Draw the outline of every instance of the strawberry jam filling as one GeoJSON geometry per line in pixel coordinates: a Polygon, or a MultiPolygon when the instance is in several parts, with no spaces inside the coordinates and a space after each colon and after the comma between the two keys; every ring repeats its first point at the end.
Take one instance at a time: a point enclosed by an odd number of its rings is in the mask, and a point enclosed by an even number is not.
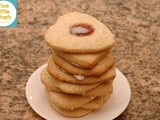
{"type": "Polygon", "coordinates": [[[94,32],[94,28],[90,25],[85,23],[78,23],[80,24],[76,24],[70,27],[70,33],[73,35],[80,36],[84,37],[82,36],[87,36],[92,34],[94,32]]]}

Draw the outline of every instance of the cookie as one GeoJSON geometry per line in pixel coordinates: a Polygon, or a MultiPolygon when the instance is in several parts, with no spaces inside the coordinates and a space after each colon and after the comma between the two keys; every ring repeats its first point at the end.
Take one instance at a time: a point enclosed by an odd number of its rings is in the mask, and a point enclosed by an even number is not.
{"type": "MultiPolygon", "coordinates": [[[[75,99],[73,99],[71,100],[72,97],[73,97],[73,95],[72,96],[69,94],[58,93],[58,92],[52,91],[47,88],[45,88],[46,89],[46,93],[47,93],[49,101],[57,106],[65,109],[71,109],[72,110],[76,109],[76,108],[84,108],[84,109],[97,109],[103,105],[104,102],[106,101],[106,99],[108,99],[110,95],[110,93],[106,93],[105,95],[94,98],[90,98],[91,100],[88,102],[80,106],[79,104],[75,105],[76,102],[74,102],[74,105],[70,103],[67,102],[73,102],[72,100],[75,100],[75,99]],[[66,105],[69,104],[70,106],[66,105]],[[55,93],[58,93],[58,94],[55,94],[55,93]],[[71,100],[71,101],[68,101],[68,100],[71,100]],[[52,94],[54,94],[52,95],[52,94]],[[66,98],[68,98],[66,99],[66,98]],[[62,102],[64,102],[62,103],[62,102]],[[62,105],[62,104],[64,104],[62,105]]],[[[82,97],[82,100],[83,100],[83,96],[79,96],[79,97],[82,97]]],[[[79,100],[81,102],[81,101],[79,100]]]]}
{"type": "Polygon", "coordinates": [[[46,42],[52,49],[61,51],[65,52],[76,53],[92,53],[99,52],[104,50],[108,50],[115,45],[115,41],[114,40],[113,35],[110,31],[105,25],[95,18],[83,13],[76,12],[72,12],[61,16],[57,21],[55,24],[50,27],[49,28],[45,34],[45,40],[46,42]]]}
{"type": "Polygon", "coordinates": [[[71,108],[73,109],[78,108],[87,103],[93,100],[94,99],[92,99],[89,97],[82,96],[78,95],[69,94],[61,93],[53,91],[51,91],[51,90],[47,88],[46,91],[47,94],[51,103],[53,103],[59,107],[67,109],[71,109],[71,108]]]}
{"type": "MultiPolygon", "coordinates": [[[[53,51],[53,60],[48,61],[51,62],[55,62],[55,64],[62,68],[67,72],[71,74],[77,75],[90,76],[99,76],[109,69],[110,67],[114,65],[114,58],[112,53],[111,52],[107,54],[105,58],[104,58],[100,61],[99,62],[94,68],[90,69],[86,69],[80,68],[71,64],[62,58],[60,57],[53,51]]],[[[48,65],[54,64],[52,63],[48,65]]]]}
{"type": "Polygon", "coordinates": [[[95,88],[91,90],[86,92],[87,93],[83,93],[83,96],[92,97],[103,96],[107,94],[111,94],[113,91],[113,86],[112,81],[106,81],[108,82],[104,82],[95,88]]]}
{"type": "Polygon", "coordinates": [[[106,94],[106,95],[99,97],[98,97],[95,99],[86,104],[85,104],[79,108],[90,109],[97,109],[101,107],[106,101],[109,97],[110,95],[111,94],[106,94]]]}
{"type": "Polygon", "coordinates": [[[80,117],[84,116],[88,114],[92,111],[94,110],[90,109],[78,108],[73,110],[61,108],[57,106],[53,103],[51,103],[51,105],[55,111],[62,115],[70,117],[80,117]]]}
{"type": "Polygon", "coordinates": [[[45,74],[44,72],[46,72],[46,70],[45,71],[41,73],[44,73],[42,74],[41,80],[44,85],[49,89],[53,91],[64,93],[74,94],[81,95],[89,97],[93,97],[102,96],[106,94],[107,92],[107,94],[112,93],[113,89],[112,81],[109,81],[101,83],[88,85],[79,85],[70,83],[65,83],[57,80],[51,76],[47,73],[46,73],[46,75],[43,75],[44,74],[45,74]],[[88,89],[87,87],[88,86],[88,89]]]}
{"type": "Polygon", "coordinates": [[[55,52],[62,58],[72,64],[79,67],[84,68],[93,68],[100,60],[104,58],[109,51],[102,51],[97,53],[87,54],[79,54],[69,53],[57,51],[55,52]]]}
{"type": "Polygon", "coordinates": [[[71,92],[67,93],[69,92],[64,91],[61,89],[53,85],[52,84],[52,88],[50,88],[49,84],[44,84],[46,87],[53,91],[63,93],[73,94],[78,95],[82,95],[87,97],[94,98],[98,96],[102,96],[106,94],[111,94],[113,91],[113,86],[111,82],[107,84],[105,83],[103,83],[95,88],[94,88],[91,90],[87,91],[83,93],[71,92]]]}
{"type": "Polygon", "coordinates": [[[113,66],[107,71],[102,75],[97,77],[96,75],[96,77],[94,76],[84,77],[86,76],[77,76],[69,74],[62,69],[61,69],[57,66],[56,66],[54,62],[49,62],[53,59],[52,58],[51,56],[48,61],[48,68],[47,66],[49,74],[56,78],[56,79],[61,81],[66,82],[77,84],[92,84],[105,81],[112,80],[114,79],[116,75],[115,71],[115,67],[113,66]]]}
{"type": "Polygon", "coordinates": [[[100,85],[90,90],[82,92],[81,93],[73,90],[74,91],[69,91],[69,90],[65,88],[65,91],[62,87],[62,89],[58,87],[53,84],[52,83],[52,87],[47,80],[46,82],[45,80],[45,84],[44,85],[49,89],[56,92],[65,93],[79,95],[81,95],[92,98],[94,97],[94,98],[98,96],[102,96],[106,94],[111,94],[113,92],[113,88],[112,81],[106,82],[101,83],[100,85]]]}
{"type": "Polygon", "coordinates": [[[57,80],[48,73],[47,68],[44,68],[41,74],[41,80],[44,85],[48,88],[54,91],[64,92],[65,91],[66,93],[75,94],[82,94],[93,89],[99,85],[101,84],[101,82],[89,85],[82,85],[70,83],[64,82],[60,82],[62,81],[57,80]]]}

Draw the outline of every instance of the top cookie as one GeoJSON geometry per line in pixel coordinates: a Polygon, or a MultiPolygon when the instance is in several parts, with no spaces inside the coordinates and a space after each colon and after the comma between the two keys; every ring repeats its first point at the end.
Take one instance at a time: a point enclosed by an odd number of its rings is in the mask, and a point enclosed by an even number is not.
{"type": "Polygon", "coordinates": [[[102,23],[95,18],[83,13],[76,12],[72,12],[61,16],[54,25],[51,26],[47,31],[45,35],[45,39],[48,45],[53,49],[65,52],[78,53],[90,53],[99,52],[108,49],[110,49],[115,43],[113,36],[109,29],[102,23]]]}

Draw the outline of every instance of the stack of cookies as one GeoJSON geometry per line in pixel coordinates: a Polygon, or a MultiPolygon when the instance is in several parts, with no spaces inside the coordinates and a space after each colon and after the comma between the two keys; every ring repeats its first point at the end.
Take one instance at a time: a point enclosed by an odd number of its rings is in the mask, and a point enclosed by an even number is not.
{"type": "Polygon", "coordinates": [[[46,94],[47,94],[52,107],[54,108],[54,110],[63,115],[73,117],[78,117],[83,116],[89,113],[94,110],[99,108],[106,102],[110,95],[113,91],[113,81],[116,75],[115,71],[114,62],[114,57],[111,50],[115,43],[114,39],[112,34],[106,26],[95,18],[85,14],[76,12],[72,12],[64,15],[59,18],[55,24],[48,29],[45,35],[45,39],[47,43],[52,49],[52,55],[48,60],[48,66],[42,71],[41,76],[41,80],[45,87],[46,94]]]}

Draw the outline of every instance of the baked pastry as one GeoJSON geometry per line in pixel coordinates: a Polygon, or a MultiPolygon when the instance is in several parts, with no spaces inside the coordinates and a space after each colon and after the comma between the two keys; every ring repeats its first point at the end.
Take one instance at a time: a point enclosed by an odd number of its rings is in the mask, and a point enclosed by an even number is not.
{"type": "Polygon", "coordinates": [[[47,67],[49,74],[56,78],[57,79],[61,81],[72,83],[79,84],[92,84],[96,83],[110,80],[114,79],[116,75],[115,71],[115,67],[113,66],[107,71],[102,75],[100,76],[88,76],[90,77],[81,76],[73,75],[69,74],[62,69],[60,67],[56,66],[54,62],[49,62],[52,61],[52,57],[50,57],[48,61],[48,67],[47,67]]]}
{"type": "Polygon", "coordinates": [[[113,90],[113,88],[112,81],[103,82],[95,83],[97,84],[86,85],[82,85],[70,83],[62,82],[58,80],[57,80],[51,76],[47,73],[46,69],[44,69],[41,75],[41,80],[42,82],[46,87],[47,88],[53,91],[63,93],[73,94],[77,95],[81,95],[89,97],[93,97],[102,96],[106,94],[111,94],[113,90]]]}
{"type": "Polygon", "coordinates": [[[48,73],[47,68],[46,68],[42,71],[41,76],[41,80],[44,85],[51,90],[55,91],[59,91],[60,93],[60,90],[63,91],[67,92],[65,93],[78,94],[83,94],[88,91],[91,90],[96,87],[100,85],[102,82],[99,82],[94,84],[86,85],[82,85],[70,83],[60,81],[55,78],[48,73]],[[60,89],[57,89],[58,88],[60,89]]]}
{"type": "Polygon", "coordinates": [[[114,46],[115,42],[112,34],[108,28],[102,23],[95,18],[83,13],[76,12],[72,12],[61,16],[57,21],[55,24],[50,27],[49,28],[45,34],[45,39],[48,45],[55,50],[66,52],[75,53],[92,53],[99,52],[104,50],[108,50],[112,47],[114,46]]]}
{"type": "Polygon", "coordinates": [[[94,110],[90,109],[78,108],[73,110],[61,108],[52,103],[51,104],[55,111],[56,111],[60,114],[65,115],[63,116],[74,117],[81,117],[88,114],[92,111],[94,110]]]}
{"type": "MultiPolygon", "coordinates": [[[[56,92],[50,90],[46,90],[46,92],[49,97],[48,97],[50,101],[51,102],[57,106],[61,108],[73,110],[77,108],[91,109],[95,110],[93,109],[97,109],[102,106],[105,101],[107,100],[110,95],[111,94],[106,94],[102,96],[97,97],[93,99],[89,98],[91,99],[91,101],[84,104],[79,107],[78,108],[79,104],[74,103],[74,108],[71,103],[70,105],[69,103],[70,107],[67,105],[65,104],[68,104],[68,100],[65,98],[64,97],[69,94],[61,94],[63,93],[61,93],[56,96],[52,96],[52,94],[55,95],[57,94],[53,94],[56,92]],[[55,100],[55,98],[57,98],[60,100],[55,100]],[[63,104],[63,107],[61,107],[61,104],[63,104]],[[57,97],[58,96],[60,97],[57,97]]],[[[66,97],[71,97],[70,96],[70,93],[69,96],[68,96],[66,97]]],[[[82,99],[83,101],[83,97],[82,95],[82,99]]],[[[80,100],[79,100],[80,102],[82,101],[80,100]]],[[[81,97],[80,95],[79,97],[81,97]]],[[[72,98],[68,98],[70,99],[72,98]]]]}
{"type": "Polygon", "coordinates": [[[109,51],[103,51],[95,53],[89,54],[90,53],[86,54],[83,54],[69,53],[57,51],[56,52],[59,56],[67,61],[72,64],[79,67],[84,68],[93,68],[100,60],[104,58],[109,51]]]}
{"type": "MultiPolygon", "coordinates": [[[[105,54],[105,58],[104,58],[97,63],[97,65],[96,65],[91,69],[84,69],[76,66],[68,62],[62,58],[60,57],[53,51],[52,55],[52,59],[54,60],[49,60],[49,62],[56,62],[55,63],[55,64],[62,68],[68,73],[75,75],[91,76],[99,76],[106,72],[110,67],[114,65],[114,58],[112,53],[110,51],[106,56],[105,54]]],[[[50,65],[50,63],[48,64],[50,65]]],[[[54,63],[51,63],[52,64],[54,63]]]]}
{"type": "Polygon", "coordinates": [[[41,81],[44,85],[46,93],[53,109],[64,116],[77,117],[83,116],[88,114],[94,110],[100,108],[107,100],[113,91],[113,85],[114,79],[116,75],[114,58],[111,49],[115,44],[112,33],[110,31],[106,26],[95,18],[83,13],[73,12],[61,16],[54,25],[51,26],[47,31],[45,35],[45,40],[47,44],[51,47],[52,52],[52,56],[48,60],[48,67],[44,68],[41,74],[41,81]]]}

